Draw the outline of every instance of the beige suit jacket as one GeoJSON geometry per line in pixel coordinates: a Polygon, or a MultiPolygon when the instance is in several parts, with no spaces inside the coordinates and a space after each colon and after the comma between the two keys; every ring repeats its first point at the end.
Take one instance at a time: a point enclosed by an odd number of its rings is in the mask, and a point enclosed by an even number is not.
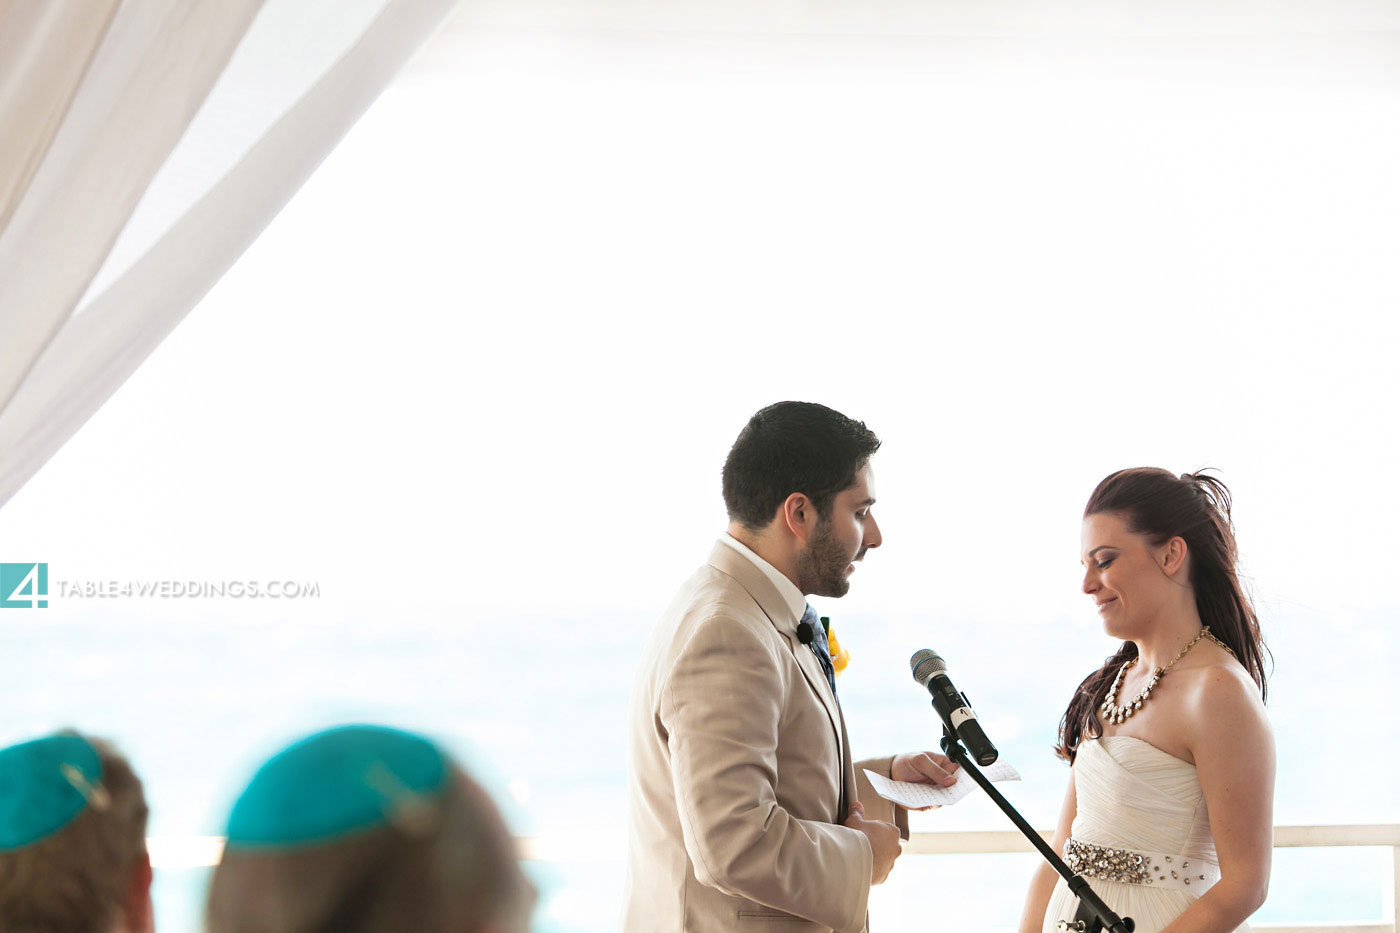
{"type": "Polygon", "coordinates": [[[907,838],[907,812],[874,795],[859,768],[889,774],[890,758],[853,763],[842,715],[815,655],[796,638],[797,619],[772,582],[748,558],[718,543],[705,566],[687,581],[651,635],[634,682],[629,721],[628,827],[629,849],[621,933],[711,933],[715,931],[781,931],[785,933],[860,933],[865,927],[873,855],[865,834],[843,826],[853,791],[864,805],[866,817],[897,822],[907,838]]]}

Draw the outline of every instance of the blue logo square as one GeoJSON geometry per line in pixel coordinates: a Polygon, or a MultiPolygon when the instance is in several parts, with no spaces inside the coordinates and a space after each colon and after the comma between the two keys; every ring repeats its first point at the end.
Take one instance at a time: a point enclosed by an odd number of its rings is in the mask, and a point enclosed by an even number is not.
{"type": "Polygon", "coordinates": [[[0,608],[48,608],[48,572],[47,563],[0,563],[0,608]]]}

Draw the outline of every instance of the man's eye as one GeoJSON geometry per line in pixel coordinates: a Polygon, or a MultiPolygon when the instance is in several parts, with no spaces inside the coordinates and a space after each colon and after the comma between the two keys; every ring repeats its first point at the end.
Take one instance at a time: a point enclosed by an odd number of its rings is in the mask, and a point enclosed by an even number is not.
{"type": "Polygon", "coordinates": [[[857,518],[862,520],[866,518],[867,514],[867,510],[860,510],[855,513],[857,518]]]}

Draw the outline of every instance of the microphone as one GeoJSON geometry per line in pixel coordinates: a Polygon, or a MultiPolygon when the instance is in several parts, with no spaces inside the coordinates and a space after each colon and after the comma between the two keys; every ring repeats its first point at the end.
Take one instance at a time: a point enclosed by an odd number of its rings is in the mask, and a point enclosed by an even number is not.
{"type": "Polygon", "coordinates": [[[926,648],[915,653],[909,660],[914,680],[929,691],[933,699],[933,705],[947,729],[966,745],[975,761],[983,767],[996,763],[998,753],[983,731],[965,695],[958,691],[946,673],[946,662],[936,653],[926,648]]]}

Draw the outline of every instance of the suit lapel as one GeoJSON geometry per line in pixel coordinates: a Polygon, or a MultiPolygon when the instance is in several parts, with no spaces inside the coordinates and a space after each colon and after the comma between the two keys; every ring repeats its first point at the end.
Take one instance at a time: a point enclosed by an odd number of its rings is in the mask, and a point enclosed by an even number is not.
{"type": "Polygon", "coordinates": [[[856,786],[855,772],[844,721],[844,715],[840,712],[838,703],[838,713],[840,717],[840,743],[842,763],[842,783],[840,799],[839,820],[844,823],[849,816],[849,811],[853,790],[856,786]]]}
{"type": "Polygon", "coordinates": [[[810,647],[797,640],[795,620],[791,620],[791,609],[773,584],[753,562],[723,543],[717,543],[710,556],[709,565],[735,578],[754,599],[776,629],[785,639],[809,687],[827,712],[839,748],[842,764],[842,798],[846,797],[847,775],[850,759],[843,718],[820,664],[810,647]]]}
{"type": "Polygon", "coordinates": [[[844,761],[845,755],[844,727],[838,703],[832,693],[821,666],[809,646],[803,644],[793,635],[783,633],[786,637],[789,645],[809,687],[821,702],[829,717],[844,761]]]}

